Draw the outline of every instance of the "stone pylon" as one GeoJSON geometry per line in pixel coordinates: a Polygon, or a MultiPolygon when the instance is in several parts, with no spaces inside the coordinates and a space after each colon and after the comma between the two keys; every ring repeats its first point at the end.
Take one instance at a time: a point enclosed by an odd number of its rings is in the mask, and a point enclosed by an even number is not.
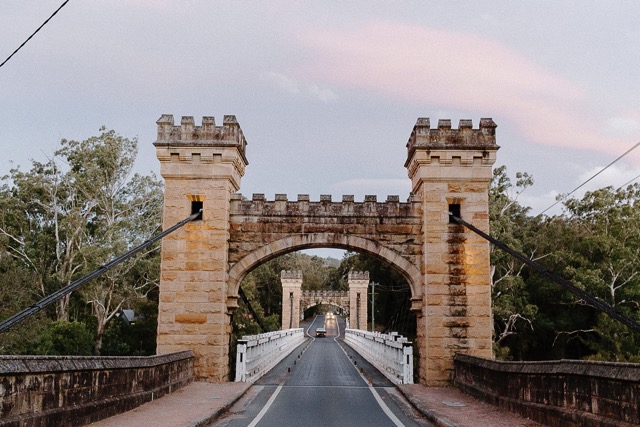
{"type": "Polygon", "coordinates": [[[414,307],[420,307],[417,311],[417,344],[420,356],[419,374],[421,383],[428,385],[445,385],[451,380],[454,354],[461,353],[492,358],[492,311],[490,278],[489,243],[477,235],[450,221],[449,212],[453,212],[485,232],[489,231],[488,187],[492,177],[492,168],[498,148],[495,137],[496,124],[490,119],[481,119],[478,129],[473,129],[471,120],[461,120],[458,129],[451,129],[451,120],[439,120],[437,128],[431,129],[429,119],[418,119],[407,145],[408,157],[405,165],[412,183],[412,191],[421,208],[423,223],[422,240],[423,244],[422,261],[423,282],[422,301],[415,301],[414,307]]]}
{"type": "Polygon", "coordinates": [[[349,327],[353,329],[358,329],[367,330],[368,304],[368,299],[367,295],[369,282],[369,271],[350,271],[348,274],[348,281],[350,302],[349,327]]]}
{"type": "Polygon", "coordinates": [[[286,329],[299,328],[300,322],[300,314],[301,296],[302,292],[301,288],[303,279],[301,270],[287,271],[283,270],[281,273],[282,295],[282,330],[286,329]]]}
{"type": "Polygon", "coordinates": [[[192,222],[164,239],[162,243],[157,349],[158,354],[190,349],[195,353],[194,371],[196,379],[217,382],[228,381],[229,365],[230,309],[237,307],[237,300],[229,301],[227,285],[228,264],[229,216],[230,195],[239,189],[242,176],[248,163],[245,157],[246,141],[234,116],[225,116],[223,126],[216,126],[214,117],[203,117],[202,126],[195,126],[193,117],[182,117],[181,124],[176,126],[172,115],[164,115],[157,121],[158,129],[157,140],[154,144],[165,184],[163,228],[171,226],[198,210],[203,209],[203,219],[192,222]]]}
{"type": "MultiPolygon", "coordinates": [[[[460,353],[492,358],[492,328],[489,244],[480,237],[449,220],[449,212],[453,212],[487,233],[489,226],[488,189],[497,150],[494,121],[482,118],[477,129],[473,129],[471,120],[461,120],[458,129],[451,129],[451,120],[439,120],[437,128],[431,129],[429,119],[419,118],[407,143],[408,153],[405,165],[412,183],[412,193],[405,204],[393,195],[380,204],[374,196],[366,196],[363,203],[355,203],[352,196],[343,196],[342,202],[333,203],[330,195],[321,196],[320,202],[310,202],[308,195],[298,195],[298,202],[290,202],[285,195],[278,195],[272,203],[257,193],[250,201],[236,193],[248,162],[245,156],[246,141],[234,116],[225,116],[223,126],[216,126],[213,117],[204,117],[201,126],[196,126],[192,117],[183,117],[179,126],[174,124],[173,115],[164,115],[158,121],[158,136],[155,146],[165,184],[163,223],[166,229],[202,208],[202,219],[190,223],[164,239],[162,246],[157,351],[161,353],[190,349],[195,352],[194,371],[197,379],[222,382],[228,379],[229,363],[230,319],[237,305],[238,288],[243,278],[260,264],[285,253],[311,247],[334,247],[365,252],[392,266],[406,278],[411,289],[411,308],[417,314],[417,340],[414,345],[419,355],[419,382],[428,385],[446,385],[451,378],[454,356],[460,353]]],[[[350,327],[367,329],[369,273],[354,271],[349,280],[350,327]]],[[[290,300],[292,289],[284,292],[283,308],[294,308],[283,316],[283,328],[299,320],[299,303],[290,300]]]]}

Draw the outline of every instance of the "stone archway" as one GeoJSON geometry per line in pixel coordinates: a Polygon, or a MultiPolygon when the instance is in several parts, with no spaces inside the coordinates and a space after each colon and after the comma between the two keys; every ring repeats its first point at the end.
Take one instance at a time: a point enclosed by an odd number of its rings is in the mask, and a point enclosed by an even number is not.
{"type": "Polygon", "coordinates": [[[436,128],[431,128],[429,119],[418,119],[409,138],[406,166],[413,190],[405,203],[396,196],[390,196],[383,202],[366,195],[362,203],[347,194],[338,203],[325,194],[317,202],[302,194],[294,201],[279,193],[272,201],[257,193],[248,200],[237,192],[247,164],[246,141],[235,116],[225,116],[222,126],[216,126],[214,117],[204,117],[201,126],[196,126],[193,117],[183,117],[178,126],[171,115],[163,115],[158,121],[158,136],[155,146],[165,184],[163,223],[167,228],[202,208],[202,219],[188,224],[163,240],[158,325],[158,354],[191,348],[196,355],[194,370],[197,378],[210,381],[225,381],[228,376],[230,317],[237,304],[239,283],[246,274],[261,263],[293,250],[316,247],[353,248],[373,255],[395,267],[407,279],[412,291],[411,308],[417,315],[417,349],[420,356],[419,382],[429,385],[443,385],[449,381],[455,353],[492,357],[492,329],[489,246],[483,239],[450,222],[448,212],[452,209],[481,230],[488,232],[488,188],[496,155],[495,124],[491,119],[481,119],[477,130],[469,120],[461,120],[457,129],[452,129],[450,120],[439,120],[436,128]]]}
{"type": "Polygon", "coordinates": [[[237,295],[239,285],[247,274],[258,266],[270,260],[289,252],[318,247],[335,248],[362,252],[380,259],[394,268],[406,279],[411,289],[412,300],[422,301],[421,289],[422,275],[419,269],[407,259],[401,256],[396,252],[371,240],[362,237],[337,233],[308,233],[291,235],[259,247],[243,257],[232,266],[229,271],[228,281],[229,297],[237,295]]]}

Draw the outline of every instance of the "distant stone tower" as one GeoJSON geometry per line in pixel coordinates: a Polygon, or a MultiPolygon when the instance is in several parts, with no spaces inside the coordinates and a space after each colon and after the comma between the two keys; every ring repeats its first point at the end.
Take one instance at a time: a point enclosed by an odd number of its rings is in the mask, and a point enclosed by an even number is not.
{"type": "Polygon", "coordinates": [[[369,271],[350,271],[348,274],[348,281],[350,302],[349,327],[353,329],[358,329],[367,330],[368,303],[368,299],[367,295],[369,282],[369,271]]]}
{"type": "Polygon", "coordinates": [[[158,121],[158,134],[155,146],[165,184],[163,226],[167,228],[202,208],[203,220],[194,221],[164,239],[162,245],[157,347],[158,355],[191,348],[196,356],[194,369],[197,379],[219,382],[228,380],[229,364],[230,309],[237,307],[237,300],[228,300],[227,278],[228,270],[229,210],[230,196],[238,190],[248,162],[245,156],[246,141],[234,116],[224,116],[223,126],[216,126],[214,117],[203,117],[202,126],[195,126],[193,117],[182,117],[180,126],[175,126],[173,115],[163,115],[158,121]]]}
{"type": "Polygon", "coordinates": [[[301,288],[303,280],[302,270],[286,271],[282,270],[281,273],[282,295],[282,329],[299,328],[300,322],[300,304],[302,291],[301,288]]]}

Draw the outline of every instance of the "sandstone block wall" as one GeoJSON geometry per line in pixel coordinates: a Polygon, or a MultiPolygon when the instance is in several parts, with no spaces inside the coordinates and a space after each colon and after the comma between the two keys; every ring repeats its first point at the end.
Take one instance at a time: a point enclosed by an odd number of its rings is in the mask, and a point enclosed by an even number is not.
{"type": "Polygon", "coordinates": [[[216,126],[213,117],[203,117],[201,126],[196,126],[192,116],[182,117],[181,124],[176,126],[172,115],[163,115],[158,121],[158,140],[154,143],[165,184],[163,226],[167,228],[190,215],[195,208],[202,208],[202,219],[191,223],[164,239],[162,245],[157,351],[161,354],[190,349],[195,353],[194,371],[196,378],[214,382],[227,381],[229,372],[229,343],[231,310],[237,306],[237,292],[233,294],[236,299],[229,299],[228,272],[229,209],[231,194],[238,190],[247,162],[245,156],[246,141],[234,116],[225,116],[223,126],[216,126]]]}
{"type": "Polygon", "coordinates": [[[423,276],[422,309],[418,313],[417,338],[416,343],[420,357],[419,373],[421,382],[428,385],[445,385],[452,379],[454,355],[460,353],[492,358],[492,319],[489,252],[488,242],[461,226],[449,222],[449,210],[455,207],[461,216],[482,230],[488,232],[489,225],[488,206],[488,188],[492,175],[492,167],[498,147],[495,142],[495,123],[490,119],[481,119],[479,129],[473,129],[471,120],[461,120],[458,129],[452,129],[450,120],[439,120],[437,128],[431,129],[429,118],[418,119],[407,144],[408,158],[405,164],[412,182],[414,197],[420,203],[422,218],[422,256],[421,263],[423,276]]]}
{"type": "Polygon", "coordinates": [[[300,318],[301,312],[300,314],[301,296],[302,292],[301,287],[303,279],[302,275],[302,271],[298,270],[292,271],[283,271],[281,273],[282,295],[282,316],[281,321],[283,330],[288,329],[299,328],[300,318]]]}
{"type": "Polygon", "coordinates": [[[193,380],[193,352],[187,351],[160,356],[138,357],[33,356],[0,356],[0,426],[6,427],[33,426],[71,426],[84,425],[126,411],[182,387],[193,380]]]}
{"type": "Polygon", "coordinates": [[[568,360],[533,362],[510,362],[489,360],[465,355],[458,355],[455,359],[455,384],[464,391],[474,395],[479,398],[549,426],[568,427],[615,427],[640,425],[640,364],[568,360]]]}

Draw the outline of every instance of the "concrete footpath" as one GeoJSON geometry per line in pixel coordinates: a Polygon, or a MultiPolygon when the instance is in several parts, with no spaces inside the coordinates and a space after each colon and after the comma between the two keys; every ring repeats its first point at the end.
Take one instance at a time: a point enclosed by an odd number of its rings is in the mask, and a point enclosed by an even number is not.
{"type": "MultiPolygon", "coordinates": [[[[251,387],[249,383],[227,383],[219,384],[200,382],[194,382],[172,393],[127,412],[90,424],[97,427],[147,426],[160,427],[197,427],[206,426],[222,415],[228,409],[251,387]]],[[[430,421],[440,427],[537,427],[539,424],[478,400],[453,387],[427,387],[419,385],[402,385],[397,387],[416,408],[430,421]]]]}

